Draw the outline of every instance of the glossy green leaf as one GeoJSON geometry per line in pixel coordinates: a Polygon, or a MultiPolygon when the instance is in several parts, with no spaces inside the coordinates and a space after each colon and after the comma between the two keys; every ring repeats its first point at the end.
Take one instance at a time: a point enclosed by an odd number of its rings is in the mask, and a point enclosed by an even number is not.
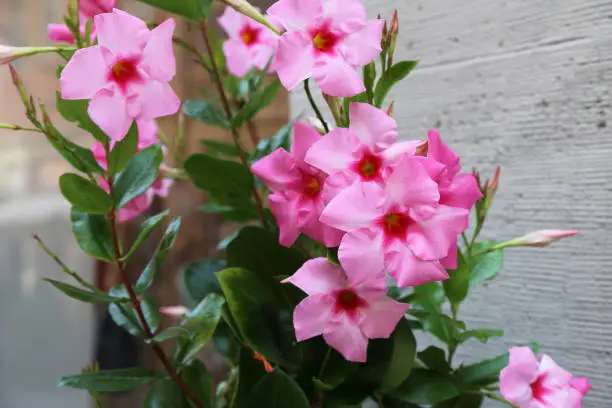
{"type": "Polygon", "coordinates": [[[181,217],[175,217],[169,224],[159,244],[154,253],[152,258],[147,265],[140,276],[136,284],[136,290],[139,292],[143,292],[150,287],[153,282],[158,270],[165,259],[167,254],[174,245],[178,234],[181,223],[181,217]]]}
{"type": "Polygon", "coordinates": [[[220,295],[212,293],[206,296],[191,312],[186,318],[182,326],[194,334],[191,338],[189,345],[185,349],[183,356],[183,363],[186,364],[210,341],[221,318],[222,314],[222,310],[226,300],[220,295]]]}
{"type": "Polygon", "coordinates": [[[202,204],[201,210],[207,213],[213,213],[222,215],[225,220],[233,222],[245,222],[258,219],[259,215],[255,203],[245,200],[245,201],[231,205],[224,205],[212,202],[202,204]]]}
{"type": "Polygon", "coordinates": [[[203,403],[206,408],[216,406],[213,404],[214,386],[214,382],[211,374],[204,363],[199,360],[195,359],[182,368],[181,377],[189,389],[193,391],[197,398],[203,403]]]}
{"type": "Polygon", "coordinates": [[[110,210],[112,206],[112,201],[106,192],[99,186],[91,181],[76,174],[70,173],[66,173],[59,177],[59,184],[62,194],[77,210],[92,214],[107,214],[110,210]]]}
{"type": "Polygon", "coordinates": [[[51,284],[56,288],[68,296],[77,300],[88,303],[104,303],[123,302],[127,299],[115,298],[104,293],[100,293],[82,289],[69,284],[50,279],[45,279],[43,280],[51,284]]]}
{"type": "Polygon", "coordinates": [[[188,406],[186,397],[178,385],[169,379],[163,379],[155,382],[151,387],[143,402],[142,407],[145,408],[182,408],[188,406]]]}
{"type": "MultiPolygon", "coordinates": [[[[495,383],[498,381],[500,372],[504,367],[508,365],[509,357],[509,353],[507,353],[492,359],[486,360],[470,365],[460,367],[457,371],[457,377],[462,383],[476,385],[485,385],[495,383]]],[[[539,345],[533,343],[528,345],[536,354],[539,349],[539,345]]]]}
{"type": "Polygon", "coordinates": [[[162,377],[166,374],[155,371],[138,368],[128,368],[130,369],[110,370],[95,372],[89,372],[76,375],[68,376],[61,378],[58,383],[58,387],[72,388],[100,392],[126,391],[136,389],[147,385],[151,382],[162,377]]]}
{"type": "Polygon", "coordinates": [[[252,156],[252,163],[271,153],[279,148],[283,148],[288,151],[290,150],[291,138],[294,122],[292,121],[280,129],[277,133],[270,137],[264,139],[259,142],[252,156]]]}
{"type": "Polygon", "coordinates": [[[443,281],[443,285],[446,296],[452,304],[456,307],[462,302],[464,301],[467,296],[469,288],[469,282],[470,274],[469,267],[464,256],[459,248],[457,248],[457,257],[458,267],[454,270],[448,270],[449,279],[443,281]]]}
{"type": "Polygon", "coordinates": [[[140,151],[130,159],[125,167],[118,175],[114,184],[114,197],[118,207],[119,208],[123,207],[136,197],[146,192],[153,184],[158,176],[160,166],[163,160],[163,154],[160,145],[156,144],[148,147],[140,151]]]}
{"type": "Polygon", "coordinates": [[[376,69],[376,65],[374,61],[373,61],[363,67],[363,80],[366,90],[367,100],[370,104],[373,102],[374,94],[374,84],[377,76],[376,69]]]}
{"type": "Polygon", "coordinates": [[[489,329],[480,329],[478,330],[470,330],[463,332],[459,334],[457,339],[459,343],[463,343],[472,338],[476,339],[485,344],[490,338],[497,337],[501,337],[505,334],[503,330],[489,329]]]}
{"type": "Polygon", "coordinates": [[[98,174],[103,174],[104,170],[99,165],[96,161],[91,150],[82,147],[65,138],[54,126],[48,124],[46,127],[46,137],[52,147],[77,170],[87,174],[91,173],[98,174]]]}
{"type": "Polygon", "coordinates": [[[180,337],[185,337],[185,338],[190,336],[190,331],[182,327],[169,327],[156,335],[151,339],[146,340],[147,343],[159,343],[180,337]]]}
{"type": "Polygon", "coordinates": [[[185,115],[199,120],[209,125],[224,128],[229,128],[232,126],[227,119],[227,116],[223,109],[211,101],[205,100],[186,100],[183,105],[183,111],[185,115]]]}
{"type": "Polygon", "coordinates": [[[250,120],[260,111],[272,103],[277,96],[282,86],[280,80],[274,79],[273,81],[251,96],[250,100],[240,109],[234,117],[232,123],[233,127],[240,128],[245,123],[250,120]]]}
{"type": "Polygon", "coordinates": [[[61,98],[60,92],[57,92],[57,110],[67,121],[74,122],[82,129],[90,133],[98,140],[103,142],[108,140],[108,136],[90,119],[88,112],[89,100],[66,100],[61,98]]]}
{"type": "MultiPolygon", "coordinates": [[[[327,391],[334,389],[344,382],[348,376],[355,372],[358,368],[360,366],[356,363],[348,361],[334,349],[328,348],[330,354],[326,366],[326,368],[323,372],[320,378],[314,378],[313,380],[317,388],[327,391]]],[[[322,362],[317,361],[318,365],[322,364],[322,362]]]]}
{"type": "Polygon", "coordinates": [[[219,259],[205,259],[190,263],[185,268],[183,273],[185,286],[190,297],[195,302],[199,302],[206,296],[211,293],[215,293],[222,294],[221,289],[217,278],[216,273],[226,268],[225,260],[219,259]]]}
{"type": "Polygon", "coordinates": [[[376,86],[374,94],[374,105],[377,107],[381,107],[387,95],[394,85],[405,78],[417,65],[419,61],[402,61],[395,64],[381,77],[376,86]]]}
{"type": "Polygon", "coordinates": [[[108,154],[108,170],[111,175],[114,175],[121,171],[126,165],[132,156],[136,153],[139,140],[139,130],[136,122],[134,122],[130,128],[126,136],[121,141],[117,142],[108,154]]]}
{"type": "Polygon", "coordinates": [[[280,283],[271,278],[267,279],[257,273],[238,268],[233,268],[220,271],[217,275],[235,323],[243,339],[255,350],[264,356],[268,361],[281,364],[293,368],[297,366],[301,358],[300,350],[295,343],[295,333],[292,322],[292,308],[285,304],[278,294],[281,290],[280,283]]]}
{"type": "Polygon", "coordinates": [[[169,12],[174,13],[192,20],[197,21],[206,20],[214,0],[139,0],[140,2],[148,4],[152,6],[169,12]]]}
{"type": "Polygon", "coordinates": [[[392,336],[393,340],[393,352],[386,372],[379,387],[380,393],[387,393],[397,388],[407,379],[411,372],[414,365],[416,350],[417,346],[416,341],[409,324],[405,319],[401,319],[392,336]]]}
{"type": "Polygon", "coordinates": [[[305,257],[298,249],[282,247],[278,242],[276,235],[262,228],[249,226],[244,228],[239,232],[237,237],[229,244],[226,253],[227,263],[228,267],[240,267],[260,274],[265,276],[292,275],[305,261],[305,257]]]}
{"type": "Polygon", "coordinates": [[[253,351],[243,346],[240,351],[238,369],[239,367],[237,387],[233,395],[230,406],[232,408],[248,408],[251,402],[250,397],[251,392],[262,378],[267,375],[261,362],[255,358],[253,351]]]}
{"type": "MultiPolygon", "coordinates": [[[[498,250],[478,255],[474,255],[469,259],[470,273],[469,280],[470,288],[474,287],[481,282],[495,278],[502,268],[503,264],[503,250],[498,250]]],[[[489,241],[475,243],[470,250],[474,254],[478,254],[493,246],[498,244],[497,242],[489,241]]]]}
{"type": "MultiPolygon", "coordinates": [[[[122,305],[114,304],[109,305],[109,312],[115,323],[126,330],[131,334],[137,336],[137,335],[144,336],[146,333],[139,318],[138,314],[131,304],[122,305]]],[[[153,297],[149,295],[143,295],[140,304],[145,319],[149,327],[153,333],[157,331],[161,318],[159,309],[153,297]]],[[[120,285],[112,288],[109,294],[116,297],[129,298],[128,292],[124,285],[120,285]]]]}
{"type": "Polygon", "coordinates": [[[426,367],[432,370],[445,374],[450,372],[451,368],[448,363],[446,359],[446,355],[445,351],[437,347],[433,346],[429,346],[429,347],[422,351],[418,353],[419,360],[424,363],[426,367]]]}
{"type": "Polygon", "coordinates": [[[418,368],[413,370],[409,378],[397,389],[391,393],[392,397],[399,399],[405,402],[417,404],[435,404],[458,396],[460,392],[451,376],[430,370],[418,368]]]}
{"type": "Polygon", "coordinates": [[[140,227],[138,235],[134,243],[128,253],[122,259],[123,262],[129,261],[134,254],[137,249],[143,244],[150,235],[157,227],[169,213],[169,209],[162,212],[147,219],[140,227]]]}
{"type": "Polygon", "coordinates": [[[84,213],[72,207],[71,214],[72,230],[79,247],[88,255],[101,260],[113,263],[115,258],[112,236],[107,220],[104,216],[84,213]]]}
{"type": "Polygon", "coordinates": [[[249,408],[259,408],[263,407],[270,408],[287,408],[289,403],[292,408],[309,408],[310,406],[307,397],[297,383],[286,374],[279,369],[275,369],[273,372],[269,373],[262,378],[253,389],[250,394],[250,401],[249,408]]]}
{"type": "Polygon", "coordinates": [[[207,154],[214,157],[223,156],[235,158],[239,157],[240,153],[238,149],[234,144],[212,140],[200,140],[200,142],[206,149],[207,154]]]}

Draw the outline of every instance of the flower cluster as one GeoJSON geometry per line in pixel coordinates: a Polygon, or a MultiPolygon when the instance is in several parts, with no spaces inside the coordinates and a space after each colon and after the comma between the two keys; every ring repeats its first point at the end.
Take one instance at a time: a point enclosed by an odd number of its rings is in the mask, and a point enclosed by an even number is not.
{"type": "MultiPolygon", "coordinates": [[[[151,205],[155,196],[164,197],[168,196],[169,190],[173,183],[173,179],[168,178],[159,177],[146,192],[134,198],[125,206],[118,210],[118,221],[123,222],[127,221],[145,212],[151,205]]],[[[138,132],[138,137],[137,152],[160,142],[157,133],[157,128],[154,121],[146,120],[137,120],[138,132]]],[[[106,152],[102,143],[97,142],[93,145],[91,150],[97,162],[104,170],[108,170],[108,162],[106,152]]],[[[108,182],[103,178],[99,178],[98,182],[102,188],[108,191],[108,182]]],[[[115,143],[112,141],[111,149],[115,143]]],[[[164,147],[164,155],[167,150],[164,147]]]]}
{"type": "MultiPolygon", "coordinates": [[[[378,311],[377,303],[386,291],[386,270],[400,287],[415,286],[448,278],[445,268],[454,269],[457,265],[457,237],[467,228],[469,210],[482,195],[474,177],[460,172],[459,156],[442,142],[437,131],[430,131],[427,141],[398,141],[397,123],[384,112],[368,104],[354,102],[349,105],[350,127],[336,128],[324,136],[305,123],[296,122],[291,153],[281,148],[254,164],[252,170],[272,191],[269,197],[270,207],[279,225],[281,245],[291,246],[301,233],[330,247],[339,246],[338,257],[346,275],[343,281],[338,277],[333,285],[320,279],[333,270],[340,274],[341,269],[322,259],[309,262],[295,276],[288,279],[310,295],[295,311],[294,322],[299,340],[323,333],[325,339],[348,359],[362,362],[367,342],[356,342],[354,333],[359,326],[364,338],[388,337],[390,331],[360,326],[369,314],[378,311]],[[325,293],[327,303],[318,300],[325,293]],[[353,323],[339,324],[338,319],[353,323]]],[[[387,318],[397,324],[403,313],[387,313],[387,318]]]]}
{"type": "Polygon", "coordinates": [[[510,350],[509,365],[502,370],[500,377],[500,392],[506,400],[514,404],[519,408],[582,408],[582,398],[590,391],[591,386],[587,378],[582,377],[576,378],[559,366],[546,354],[537,359],[532,350],[527,347],[515,347],[510,350]]]}
{"type": "MultiPolygon", "coordinates": [[[[79,0],[79,17],[81,22],[80,31],[82,35],[85,35],[87,21],[93,18],[99,14],[112,12],[116,5],[116,0],[79,0]]],[[[60,24],[48,24],[47,29],[47,33],[50,40],[69,44],[73,44],[75,41],[74,37],[68,26],[60,24]]],[[[96,25],[93,25],[91,34],[92,36],[92,42],[95,38],[96,25]]]]}

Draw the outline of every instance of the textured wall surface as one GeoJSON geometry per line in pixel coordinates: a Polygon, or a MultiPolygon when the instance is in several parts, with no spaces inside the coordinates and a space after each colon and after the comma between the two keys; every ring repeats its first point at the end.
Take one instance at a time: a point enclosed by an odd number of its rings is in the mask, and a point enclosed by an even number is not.
{"type": "MultiPolygon", "coordinates": [[[[608,0],[525,0],[499,1],[412,0],[408,1],[366,0],[370,16],[380,12],[389,17],[394,7],[399,7],[402,29],[398,46],[398,59],[420,59],[420,66],[392,95],[397,103],[395,113],[403,138],[423,138],[428,128],[438,127],[447,142],[462,155],[465,169],[476,167],[490,175],[498,162],[503,168],[500,190],[484,238],[509,239],[535,229],[548,228],[581,229],[582,235],[546,249],[518,249],[507,251],[504,271],[497,280],[475,291],[460,313],[471,328],[505,328],[506,338],[485,344],[469,343],[458,356],[467,361],[497,355],[511,345],[535,340],[561,364],[577,374],[589,376],[595,388],[584,403],[587,408],[609,408],[612,400],[612,241],[609,236],[612,229],[612,113],[611,108],[612,72],[612,2],[608,0]]],[[[303,93],[297,92],[294,99],[294,115],[308,109],[303,93]]]]}

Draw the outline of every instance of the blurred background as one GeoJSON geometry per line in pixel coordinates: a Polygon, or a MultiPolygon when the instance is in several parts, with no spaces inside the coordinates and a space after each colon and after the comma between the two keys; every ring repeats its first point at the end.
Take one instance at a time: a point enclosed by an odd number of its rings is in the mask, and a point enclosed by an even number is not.
{"type": "MultiPolygon", "coordinates": [[[[467,362],[499,354],[512,345],[535,341],[560,364],[579,376],[588,376],[594,387],[584,407],[608,408],[612,399],[612,351],[612,239],[612,140],[611,136],[612,44],[612,2],[608,0],[510,0],[457,2],[452,0],[365,0],[372,18],[377,12],[388,18],[399,7],[401,27],[396,59],[417,59],[421,61],[414,73],[395,90],[395,116],[405,139],[424,138],[428,128],[439,128],[445,141],[462,155],[463,169],[477,168],[490,177],[498,163],[502,166],[501,186],[482,238],[506,240],[533,230],[549,228],[582,230],[581,235],[545,249],[507,250],[504,270],[498,280],[476,290],[461,311],[470,327],[506,329],[506,337],[486,344],[468,343],[457,356],[467,362]]],[[[158,364],[149,351],[107,322],[105,312],[65,297],[40,279],[62,279],[62,274],[31,237],[35,232],[72,268],[105,288],[118,282],[114,269],[86,258],[75,245],[68,220],[68,207],[57,189],[58,176],[69,170],[57,153],[50,149],[40,134],[0,131],[0,408],[83,408],[91,404],[85,392],[55,388],[59,376],[73,374],[97,358],[106,368],[158,364]]],[[[185,263],[215,253],[215,244],[233,228],[198,210],[205,197],[187,184],[176,184],[169,199],[154,204],[151,214],[166,206],[186,218],[175,250],[168,258],[154,292],[161,306],[181,303],[179,272],[185,263]]],[[[47,45],[46,23],[60,22],[66,5],[62,0],[0,0],[0,45],[47,45]]],[[[16,66],[29,90],[54,110],[58,57],[49,55],[18,62],[16,66]]],[[[298,91],[290,100],[286,93],[256,119],[261,135],[271,135],[291,117],[308,110],[305,97],[298,91]]],[[[8,67],[0,67],[0,122],[26,125],[22,106],[11,82],[8,67]]],[[[180,73],[173,85],[183,99],[196,96],[196,87],[208,89],[208,79],[189,57],[176,50],[180,73]]],[[[190,151],[198,151],[197,137],[227,139],[225,132],[190,122],[188,130],[190,151]]],[[[168,16],[125,0],[120,6],[149,21],[159,21],[168,16]]],[[[65,135],[86,146],[86,136],[52,112],[52,118],[65,135]]],[[[109,396],[107,408],[136,407],[139,394],[109,396]]],[[[156,244],[153,240],[139,252],[132,272],[138,273],[156,244]]],[[[211,369],[221,376],[224,364],[211,353],[205,357],[211,369]]],[[[180,34],[199,45],[199,31],[179,26],[180,34]]],[[[124,240],[129,241],[136,232],[138,222],[123,227],[124,240]]],[[[159,121],[169,135],[177,129],[174,118],[159,121]]],[[[252,2],[265,9],[266,2],[252,2]]]]}

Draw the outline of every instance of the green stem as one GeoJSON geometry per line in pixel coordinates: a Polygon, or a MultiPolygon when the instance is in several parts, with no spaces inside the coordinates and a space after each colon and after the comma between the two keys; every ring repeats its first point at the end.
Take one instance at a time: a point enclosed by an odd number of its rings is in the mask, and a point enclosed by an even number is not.
{"type": "Polygon", "coordinates": [[[321,112],[315,102],[311,92],[310,89],[309,83],[309,79],[304,80],[304,89],[310,104],[314,111],[316,116],[322,124],[327,134],[330,130],[329,127],[327,123],[324,119],[321,112]]]}
{"type": "Polygon", "coordinates": [[[318,377],[317,378],[321,380],[325,371],[325,369],[331,357],[332,349],[331,347],[328,347],[328,349],[323,361],[323,362],[319,371],[318,377]]]}
{"type": "Polygon", "coordinates": [[[23,127],[23,126],[12,124],[0,124],[0,129],[4,129],[18,131],[30,131],[40,133],[44,133],[42,130],[34,128],[23,127]]]}

